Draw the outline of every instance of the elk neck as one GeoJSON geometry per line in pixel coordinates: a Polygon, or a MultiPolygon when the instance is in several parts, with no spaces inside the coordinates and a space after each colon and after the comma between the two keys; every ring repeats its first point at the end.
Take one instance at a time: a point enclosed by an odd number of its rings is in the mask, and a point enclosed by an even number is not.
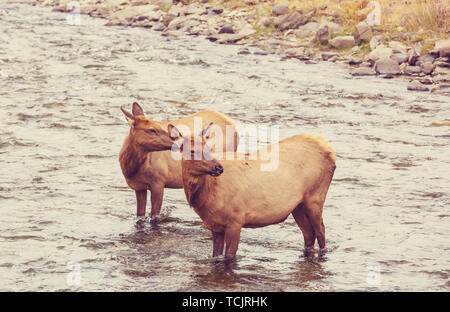
{"type": "Polygon", "coordinates": [[[137,173],[146,160],[149,152],[142,151],[142,149],[138,147],[132,135],[130,133],[124,144],[124,146],[119,156],[120,165],[123,173],[126,178],[129,179],[133,178],[137,173]]]}

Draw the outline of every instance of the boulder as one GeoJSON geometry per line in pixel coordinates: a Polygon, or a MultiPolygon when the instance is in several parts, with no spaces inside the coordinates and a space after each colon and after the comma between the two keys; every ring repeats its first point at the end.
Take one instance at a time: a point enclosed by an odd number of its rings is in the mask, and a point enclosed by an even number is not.
{"type": "Polygon", "coordinates": [[[450,39],[445,39],[447,40],[441,40],[435,43],[435,45],[434,52],[438,54],[441,57],[446,57],[450,56],[450,39]]]}
{"type": "Polygon", "coordinates": [[[376,75],[376,73],[372,68],[364,67],[360,67],[355,69],[350,72],[350,75],[355,76],[371,76],[376,75]]]}
{"type": "Polygon", "coordinates": [[[320,24],[316,22],[310,22],[300,27],[293,33],[297,36],[295,37],[306,37],[314,35],[316,33],[320,26],[320,24]]]}
{"type": "Polygon", "coordinates": [[[403,73],[407,75],[417,75],[421,73],[421,68],[418,66],[412,66],[408,65],[403,69],[403,73]]]}
{"type": "Polygon", "coordinates": [[[159,10],[159,6],[153,5],[143,5],[141,6],[129,6],[122,10],[116,12],[109,16],[109,21],[106,25],[130,25],[136,22],[145,20],[154,21],[158,21],[160,17],[164,14],[159,10]]]}
{"type": "Polygon", "coordinates": [[[417,61],[420,56],[421,50],[420,46],[410,48],[408,51],[408,61],[409,65],[415,65],[417,61]]]}
{"type": "Polygon", "coordinates": [[[227,33],[213,35],[206,37],[211,41],[215,41],[218,43],[224,44],[229,43],[233,43],[245,38],[255,33],[257,31],[250,26],[252,25],[247,24],[242,30],[235,34],[231,34],[227,33]]]}
{"type": "Polygon", "coordinates": [[[327,61],[333,57],[338,57],[339,55],[338,53],[332,52],[322,52],[321,55],[322,60],[327,61]]]}
{"type": "Polygon", "coordinates": [[[306,24],[308,22],[308,18],[306,15],[299,11],[294,11],[294,12],[287,16],[283,17],[275,22],[275,27],[282,31],[290,29],[297,29],[301,26],[306,24]]]}
{"type": "Polygon", "coordinates": [[[415,80],[413,81],[407,85],[407,90],[414,91],[429,91],[429,88],[423,85],[419,82],[415,80]]]}
{"type": "Polygon", "coordinates": [[[224,34],[226,33],[230,34],[234,34],[234,32],[233,25],[229,24],[227,24],[222,27],[221,28],[218,33],[220,34],[224,34]]]}
{"type": "Polygon", "coordinates": [[[376,35],[378,36],[374,36],[371,38],[369,43],[371,51],[377,48],[380,44],[383,39],[384,41],[384,36],[382,35],[376,35]]]}
{"type": "Polygon", "coordinates": [[[283,15],[287,14],[289,10],[288,6],[284,4],[279,4],[281,5],[276,5],[272,7],[272,14],[279,16],[279,15],[283,15]]]}
{"type": "Polygon", "coordinates": [[[322,28],[322,26],[327,26],[330,34],[334,34],[339,33],[343,31],[343,27],[340,25],[336,23],[328,21],[323,21],[320,23],[322,28]]]}
{"type": "Polygon", "coordinates": [[[390,58],[393,53],[392,49],[387,47],[382,44],[379,44],[374,50],[369,53],[367,57],[369,61],[370,61],[373,63],[380,59],[386,59],[390,58]]]}
{"type": "Polygon", "coordinates": [[[326,44],[330,38],[330,33],[328,29],[328,26],[324,25],[326,26],[321,26],[317,31],[315,36],[315,40],[319,43],[322,44],[326,44]]]}
{"type": "Polygon", "coordinates": [[[364,21],[357,24],[356,29],[354,35],[355,42],[359,44],[361,42],[368,42],[371,40],[373,33],[372,35],[372,30],[370,26],[364,21]]]}
{"type": "Polygon", "coordinates": [[[331,40],[330,41],[330,45],[338,50],[345,49],[352,47],[355,45],[355,40],[353,36],[338,36],[331,40]]]}
{"type": "Polygon", "coordinates": [[[399,64],[395,61],[389,58],[381,58],[375,62],[375,67],[374,67],[376,72],[381,75],[395,75],[400,74],[400,69],[399,64]]]}
{"type": "Polygon", "coordinates": [[[172,14],[168,13],[170,14],[163,15],[161,21],[161,22],[166,28],[169,25],[171,21],[177,17],[176,15],[172,14]]]}
{"type": "Polygon", "coordinates": [[[420,68],[423,73],[427,75],[431,74],[433,71],[435,66],[434,66],[432,62],[428,61],[420,64],[420,68]]]}
{"type": "Polygon", "coordinates": [[[400,64],[408,62],[408,54],[399,53],[395,53],[391,55],[390,58],[394,60],[399,64],[400,64]]]}
{"type": "Polygon", "coordinates": [[[395,53],[407,54],[407,47],[405,45],[398,41],[393,41],[389,42],[389,46],[392,50],[394,54],[395,53]]]}

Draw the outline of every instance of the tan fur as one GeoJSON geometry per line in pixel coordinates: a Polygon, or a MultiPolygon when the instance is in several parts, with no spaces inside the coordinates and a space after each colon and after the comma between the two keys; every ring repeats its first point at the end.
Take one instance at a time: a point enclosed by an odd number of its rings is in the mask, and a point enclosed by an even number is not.
{"type": "MultiPolygon", "coordinates": [[[[160,214],[164,188],[182,188],[181,161],[173,159],[170,150],[158,151],[143,150],[136,142],[136,136],[133,131],[134,124],[134,128],[147,129],[153,128],[168,131],[168,125],[171,123],[175,125],[184,125],[188,127],[193,131],[195,117],[201,118],[203,126],[207,125],[211,122],[220,127],[224,134],[226,125],[234,126],[234,134],[235,144],[227,147],[224,139],[224,150],[229,151],[236,151],[237,147],[238,137],[234,121],[221,113],[209,110],[204,110],[179,120],[158,122],[150,120],[142,115],[135,116],[133,120],[129,121],[132,125],[130,132],[124,142],[119,155],[119,159],[122,171],[129,187],[136,191],[137,205],[137,216],[145,215],[146,199],[147,190],[150,190],[151,194],[152,207],[151,216],[156,217],[160,214]]],[[[138,113],[140,109],[135,109],[138,113]]]]}
{"type": "MultiPolygon", "coordinates": [[[[236,252],[242,227],[261,227],[284,221],[292,213],[303,233],[307,249],[312,247],[317,237],[320,248],[325,248],[325,230],[322,218],[322,210],[326,195],[334,173],[336,158],[334,151],[322,137],[310,135],[296,135],[279,142],[279,164],[277,169],[273,171],[261,171],[261,165],[269,161],[260,159],[252,160],[256,156],[261,155],[261,150],[247,154],[245,160],[229,160],[231,155],[224,155],[222,160],[210,160],[211,165],[202,176],[191,172],[198,172],[200,166],[207,168],[207,160],[182,160],[183,183],[187,200],[204,222],[205,226],[213,232],[214,242],[213,256],[222,255],[224,240],[227,246],[225,254],[227,258],[233,258],[236,252]],[[207,170],[212,170],[218,163],[223,166],[223,172],[220,176],[214,177],[208,174],[207,170]]],[[[243,154],[233,153],[234,159],[243,154]]]]}

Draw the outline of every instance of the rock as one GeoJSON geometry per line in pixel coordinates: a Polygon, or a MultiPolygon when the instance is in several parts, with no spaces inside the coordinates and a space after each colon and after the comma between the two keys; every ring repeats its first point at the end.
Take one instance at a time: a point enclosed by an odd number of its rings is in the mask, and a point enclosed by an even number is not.
{"type": "Polygon", "coordinates": [[[419,66],[424,63],[430,62],[433,63],[435,59],[435,57],[431,54],[427,54],[422,56],[421,56],[417,58],[416,65],[419,66]]]}
{"type": "Polygon", "coordinates": [[[247,47],[243,47],[245,48],[241,48],[237,53],[239,55],[246,55],[251,54],[251,53],[247,47]]]}
{"type": "Polygon", "coordinates": [[[285,50],[286,55],[290,56],[291,57],[298,57],[302,58],[304,57],[306,53],[306,49],[303,47],[299,47],[295,48],[289,48],[285,50]]]}
{"type": "Polygon", "coordinates": [[[376,72],[381,75],[395,75],[400,74],[400,69],[399,64],[395,61],[389,58],[382,58],[375,62],[375,67],[374,67],[376,72]]]}
{"type": "Polygon", "coordinates": [[[434,83],[433,79],[432,79],[428,77],[422,77],[424,78],[419,78],[419,80],[418,81],[423,84],[428,85],[430,85],[434,83]]]}
{"type": "Polygon", "coordinates": [[[330,38],[330,34],[328,28],[328,26],[324,25],[326,26],[321,26],[317,31],[315,36],[315,40],[319,43],[322,44],[326,44],[330,38]]]}
{"type": "Polygon", "coordinates": [[[343,31],[343,27],[340,25],[336,23],[327,21],[322,21],[320,25],[321,27],[323,26],[327,26],[330,34],[334,34],[339,33],[343,31]]]}
{"type": "Polygon", "coordinates": [[[433,81],[436,83],[450,83],[450,75],[440,74],[438,75],[437,75],[433,77],[433,81]]]}
{"type": "Polygon", "coordinates": [[[327,61],[333,57],[338,56],[339,56],[339,54],[334,52],[322,52],[321,55],[322,60],[327,61]]]}
{"type": "Polygon", "coordinates": [[[447,40],[441,40],[435,43],[435,45],[434,52],[438,54],[441,57],[446,57],[450,56],[450,39],[445,39],[447,40]]]}
{"type": "Polygon", "coordinates": [[[408,62],[408,56],[407,54],[399,53],[395,53],[391,55],[390,58],[394,60],[399,64],[405,63],[408,62]]]}
{"type": "Polygon", "coordinates": [[[273,26],[274,22],[274,17],[264,16],[259,19],[258,24],[261,27],[269,27],[273,26]]]}
{"type": "Polygon", "coordinates": [[[423,85],[419,82],[415,80],[413,81],[407,85],[407,90],[414,91],[429,91],[429,88],[423,85]]]}
{"type": "Polygon", "coordinates": [[[167,28],[166,27],[163,23],[157,22],[159,23],[155,23],[152,28],[155,31],[163,31],[167,28]]]}
{"type": "Polygon", "coordinates": [[[168,13],[168,14],[162,16],[161,22],[166,28],[170,23],[170,22],[177,17],[176,15],[168,13]]]}
{"type": "Polygon", "coordinates": [[[227,34],[227,33],[208,36],[207,38],[211,41],[217,41],[217,43],[222,43],[220,44],[227,43],[233,43],[245,38],[255,33],[256,32],[248,23],[239,33],[235,34],[227,34]]]}
{"type": "Polygon", "coordinates": [[[185,15],[196,15],[200,16],[208,13],[207,9],[205,7],[201,6],[197,3],[194,2],[186,6],[185,7],[183,13],[185,15]]]}
{"type": "Polygon", "coordinates": [[[114,13],[109,17],[109,21],[106,25],[130,25],[135,22],[146,20],[153,21],[158,21],[163,13],[159,10],[159,6],[153,5],[144,5],[142,6],[129,6],[122,10],[118,11],[114,13]]]}
{"type": "Polygon", "coordinates": [[[253,51],[253,54],[256,55],[263,55],[263,56],[268,54],[269,53],[265,51],[260,49],[257,49],[253,51]]]}
{"type": "Polygon", "coordinates": [[[450,68],[446,67],[435,67],[433,73],[431,74],[436,75],[450,75],[450,68]]]}
{"type": "Polygon", "coordinates": [[[373,63],[380,59],[386,59],[390,58],[393,53],[392,49],[381,44],[374,49],[374,50],[369,53],[367,57],[369,61],[370,61],[373,63]]]}
{"type": "Polygon", "coordinates": [[[400,42],[396,41],[393,41],[389,42],[389,46],[392,50],[394,54],[395,53],[407,54],[407,47],[400,42]]]}
{"type": "Polygon", "coordinates": [[[421,68],[418,66],[412,66],[408,65],[403,69],[403,73],[407,75],[417,75],[421,73],[421,68]]]}
{"type": "Polygon", "coordinates": [[[428,75],[432,73],[434,69],[434,67],[433,63],[428,61],[428,62],[421,63],[420,66],[421,70],[424,74],[428,75]]]}
{"type": "Polygon", "coordinates": [[[290,29],[297,29],[301,26],[306,24],[308,21],[308,17],[299,11],[294,11],[294,12],[287,16],[283,17],[277,21],[275,23],[275,27],[282,31],[284,31],[290,29]]]}
{"type": "Polygon", "coordinates": [[[364,21],[357,24],[355,33],[354,34],[354,38],[356,43],[358,44],[361,42],[368,42],[371,40],[372,36],[372,30],[370,26],[365,22],[364,21]]]}
{"type": "Polygon", "coordinates": [[[230,34],[234,34],[234,32],[233,25],[229,24],[227,24],[222,27],[221,28],[218,33],[221,34],[226,34],[224,33],[230,34]]]}
{"type": "Polygon", "coordinates": [[[330,41],[330,45],[338,50],[345,49],[352,47],[355,45],[355,40],[353,36],[338,36],[331,40],[330,41]]]}
{"type": "Polygon", "coordinates": [[[272,14],[277,15],[277,16],[287,14],[289,10],[288,6],[284,4],[279,4],[281,5],[276,5],[272,7],[272,14]]]}
{"type": "Polygon", "coordinates": [[[371,76],[376,75],[376,73],[372,68],[364,67],[360,67],[355,69],[350,72],[350,75],[355,76],[371,76]]]}
{"type": "Polygon", "coordinates": [[[384,40],[384,36],[382,35],[379,35],[372,37],[369,43],[371,51],[375,49],[379,46],[381,41],[384,40]]]}
{"type": "Polygon", "coordinates": [[[181,16],[174,18],[168,25],[167,30],[170,31],[178,30],[186,28],[191,28],[200,24],[200,22],[194,17],[190,17],[181,16]]]}
{"type": "Polygon", "coordinates": [[[223,13],[223,9],[218,7],[213,7],[212,9],[211,7],[211,12],[213,12],[215,14],[219,14],[223,13]]]}
{"type": "Polygon", "coordinates": [[[296,37],[306,37],[314,35],[316,33],[320,26],[320,24],[316,22],[311,22],[299,27],[294,33],[296,37]]]}
{"type": "Polygon", "coordinates": [[[409,65],[415,65],[417,61],[420,56],[421,50],[419,46],[415,47],[412,47],[412,48],[408,50],[408,61],[409,65]]]}

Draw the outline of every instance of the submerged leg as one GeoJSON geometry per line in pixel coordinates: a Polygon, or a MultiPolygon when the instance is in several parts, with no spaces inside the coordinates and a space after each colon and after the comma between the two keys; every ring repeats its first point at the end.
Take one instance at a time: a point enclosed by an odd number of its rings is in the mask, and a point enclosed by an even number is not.
{"type": "Polygon", "coordinates": [[[164,192],[164,185],[152,185],[151,190],[151,202],[152,206],[151,211],[151,219],[156,219],[159,217],[161,209],[164,192]]]}
{"type": "Polygon", "coordinates": [[[138,191],[135,191],[137,204],[137,215],[138,217],[145,216],[147,199],[147,190],[142,190],[138,191]]]}
{"type": "Polygon", "coordinates": [[[223,254],[224,244],[224,233],[222,232],[212,232],[213,236],[213,257],[221,256],[223,254]]]}
{"type": "Polygon", "coordinates": [[[306,208],[307,212],[306,212],[308,216],[315,233],[320,249],[322,250],[324,249],[326,244],[325,237],[325,227],[323,222],[322,215],[323,204],[317,201],[315,201],[307,203],[306,208]]]}
{"type": "Polygon", "coordinates": [[[302,203],[295,208],[292,214],[297,224],[302,232],[304,239],[305,250],[304,252],[306,256],[312,251],[314,244],[316,236],[312,225],[306,213],[306,206],[302,203]]]}
{"type": "Polygon", "coordinates": [[[228,225],[225,231],[225,238],[224,236],[226,247],[225,254],[225,258],[229,260],[233,259],[235,256],[238,249],[240,238],[241,226],[239,225],[228,225]]]}

